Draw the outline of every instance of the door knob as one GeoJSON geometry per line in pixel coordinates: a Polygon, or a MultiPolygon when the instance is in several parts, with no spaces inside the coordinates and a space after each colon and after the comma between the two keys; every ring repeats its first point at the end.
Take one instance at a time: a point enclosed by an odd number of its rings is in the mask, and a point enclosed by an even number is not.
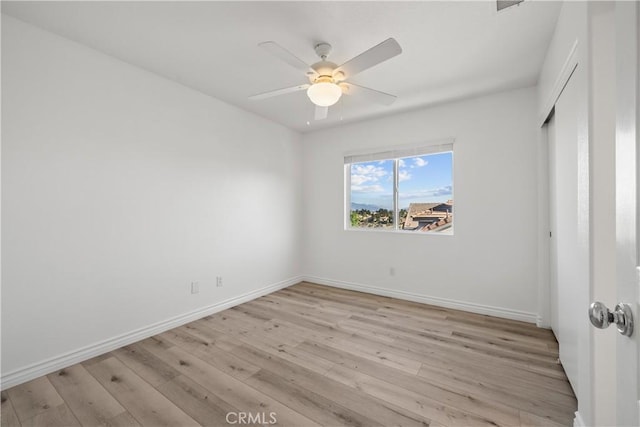
{"type": "Polygon", "coordinates": [[[621,303],[617,305],[612,313],[602,302],[594,302],[590,305],[589,312],[589,318],[591,322],[596,328],[605,329],[612,323],[616,324],[618,332],[623,335],[630,337],[633,332],[633,316],[631,308],[628,304],[621,303]]]}

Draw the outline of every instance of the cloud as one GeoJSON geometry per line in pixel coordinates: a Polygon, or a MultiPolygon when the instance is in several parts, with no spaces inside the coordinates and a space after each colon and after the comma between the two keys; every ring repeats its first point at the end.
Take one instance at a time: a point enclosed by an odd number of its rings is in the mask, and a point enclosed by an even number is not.
{"type": "Polygon", "coordinates": [[[451,195],[452,193],[452,186],[449,185],[449,186],[442,187],[435,190],[434,195],[438,196],[443,195],[451,195]]]}
{"type": "Polygon", "coordinates": [[[398,176],[399,182],[407,181],[411,179],[411,174],[406,170],[401,170],[398,172],[398,176]]]}
{"type": "Polygon", "coordinates": [[[406,167],[406,163],[403,159],[399,159],[398,164],[400,168],[406,167]]]}
{"type": "Polygon", "coordinates": [[[429,162],[420,157],[416,157],[415,159],[414,157],[414,166],[417,167],[422,167],[427,165],[428,163],[429,162]]]}
{"type": "Polygon", "coordinates": [[[365,183],[374,183],[379,181],[379,179],[385,177],[388,173],[383,167],[372,165],[374,164],[354,164],[351,168],[351,183],[356,186],[360,186],[365,183]]]}
{"type": "Polygon", "coordinates": [[[371,180],[370,179],[370,178],[364,175],[352,175],[351,177],[351,181],[354,185],[358,186],[371,180]]]}
{"type": "Polygon", "coordinates": [[[375,184],[373,185],[363,186],[357,185],[353,185],[351,186],[351,190],[352,192],[363,193],[371,193],[384,192],[384,188],[380,185],[379,184],[375,184]]]}

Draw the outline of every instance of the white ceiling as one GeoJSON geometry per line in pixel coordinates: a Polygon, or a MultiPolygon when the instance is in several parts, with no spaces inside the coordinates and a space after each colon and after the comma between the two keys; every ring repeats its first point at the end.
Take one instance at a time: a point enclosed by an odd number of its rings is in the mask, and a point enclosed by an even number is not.
{"type": "Polygon", "coordinates": [[[296,130],[304,132],[490,92],[535,85],[559,13],[560,2],[529,1],[497,13],[495,1],[447,2],[184,2],[2,2],[2,12],[76,41],[296,130]],[[355,96],[346,97],[330,110],[328,120],[313,121],[313,106],[303,91],[260,101],[248,101],[248,95],[308,82],[303,73],[282,62],[257,46],[262,41],[274,40],[310,64],[318,61],[312,46],[322,41],[333,44],[333,51],[329,59],[339,64],[390,37],[394,37],[403,48],[403,53],[350,79],[354,83],[397,95],[399,99],[390,107],[368,103],[355,96]]]}

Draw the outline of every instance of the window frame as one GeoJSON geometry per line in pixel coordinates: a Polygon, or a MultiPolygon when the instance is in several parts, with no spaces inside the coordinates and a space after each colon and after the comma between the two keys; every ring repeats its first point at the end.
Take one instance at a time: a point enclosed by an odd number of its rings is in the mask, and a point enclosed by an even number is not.
{"type": "MultiPolygon", "coordinates": [[[[399,219],[399,160],[408,158],[451,152],[452,180],[452,198],[455,191],[454,178],[454,138],[415,145],[398,146],[362,151],[349,152],[344,154],[344,231],[369,232],[396,233],[426,235],[446,235],[451,236],[455,233],[447,233],[431,232],[417,233],[412,230],[405,230],[400,228],[399,219]],[[351,226],[351,164],[370,162],[377,160],[393,161],[393,182],[392,186],[393,194],[392,198],[393,206],[393,226],[388,228],[367,228],[351,226]]],[[[456,210],[454,206],[452,213],[456,210]]]]}

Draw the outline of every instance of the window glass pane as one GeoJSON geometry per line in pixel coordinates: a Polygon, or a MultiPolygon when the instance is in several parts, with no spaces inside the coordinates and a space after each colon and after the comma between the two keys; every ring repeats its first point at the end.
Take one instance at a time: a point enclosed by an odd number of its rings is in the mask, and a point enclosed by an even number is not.
{"type": "Polygon", "coordinates": [[[452,163],[452,152],[443,152],[441,153],[403,158],[398,160],[398,179],[399,229],[417,232],[437,232],[453,234],[453,186],[452,163]]]}
{"type": "Polygon", "coordinates": [[[350,225],[355,228],[368,228],[393,229],[393,201],[394,161],[390,160],[354,163],[350,165],[351,190],[350,225]]]}

